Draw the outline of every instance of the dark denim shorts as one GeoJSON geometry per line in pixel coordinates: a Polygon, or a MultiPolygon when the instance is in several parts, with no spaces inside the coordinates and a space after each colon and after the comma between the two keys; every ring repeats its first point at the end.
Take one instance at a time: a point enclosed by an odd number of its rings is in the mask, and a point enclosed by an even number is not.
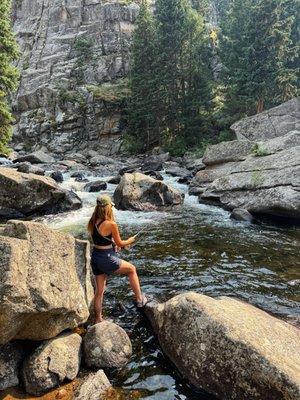
{"type": "Polygon", "coordinates": [[[99,275],[104,274],[109,275],[118,270],[121,264],[122,260],[118,257],[113,248],[109,249],[98,249],[94,248],[92,251],[91,262],[92,270],[94,275],[99,275]]]}

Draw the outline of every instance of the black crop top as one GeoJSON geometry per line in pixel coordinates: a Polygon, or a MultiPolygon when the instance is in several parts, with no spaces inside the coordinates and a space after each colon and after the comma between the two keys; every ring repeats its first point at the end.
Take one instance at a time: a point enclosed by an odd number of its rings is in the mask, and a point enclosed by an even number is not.
{"type": "Polygon", "coordinates": [[[96,226],[94,226],[93,234],[92,235],[93,243],[98,246],[106,246],[110,244],[112,244],[112,234],[111,234],[107,236],[103,236],[99,233],[97,228],[101,225],[101,223],[96,226]]]}

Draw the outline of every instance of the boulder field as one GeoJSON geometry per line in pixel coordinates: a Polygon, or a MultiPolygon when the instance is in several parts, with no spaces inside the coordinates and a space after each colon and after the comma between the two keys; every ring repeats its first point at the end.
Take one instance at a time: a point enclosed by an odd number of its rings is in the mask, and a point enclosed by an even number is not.
{"type": "Polygon", "coordinates": [[[251,305],[232,298],[224,297],[217,299],[191,292],[179,295],[162,304],[149,303],[146,307],[146,314],[149,318],[163,350],[179,371],[190,383],[221,399],[234,400],[298,400],[300,396],[300,330],[282,321],[251,305]]]}

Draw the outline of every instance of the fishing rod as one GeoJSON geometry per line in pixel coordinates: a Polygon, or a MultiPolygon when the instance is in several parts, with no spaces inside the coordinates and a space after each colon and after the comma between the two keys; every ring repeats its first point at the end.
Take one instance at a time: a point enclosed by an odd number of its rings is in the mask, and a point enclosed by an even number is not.
{"type": "MultiPolygon", "coordinates": [[[[144,232],[150,227],[146,226],[143,228],[134,235],[133,235],[135,238],[140,235],[144,232]]],[[[125,250],[129,250],[129,248],[133,247],[136,243],[136,241],[134,242],[130,245],[124,247],[125,250]]]]}

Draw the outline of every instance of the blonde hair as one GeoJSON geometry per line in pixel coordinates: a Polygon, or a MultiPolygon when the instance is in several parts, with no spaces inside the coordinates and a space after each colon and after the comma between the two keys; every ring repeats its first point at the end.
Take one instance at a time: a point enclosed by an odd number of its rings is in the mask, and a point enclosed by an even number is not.
{"type": "Polygon", "coordinates": [[[93,235],[94,226],[96,225],[96,221],[99,220],[101,224],[104,220],[114,221],[114,217],[111,203],[105,206],[104,207],[97,204],[89,221],[87,227],[88,232],[93,235]]]}

